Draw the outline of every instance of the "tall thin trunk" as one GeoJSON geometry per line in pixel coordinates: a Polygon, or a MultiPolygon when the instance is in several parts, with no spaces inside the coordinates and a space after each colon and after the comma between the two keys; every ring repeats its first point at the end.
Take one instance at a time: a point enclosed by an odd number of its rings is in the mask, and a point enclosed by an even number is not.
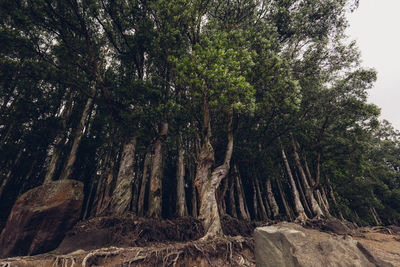
{"type": "Polygon", "coordinates": [[[315,193],[317,197],[317,200],[320,206],[323,211],[323,212],[326,216],[330,216],[329,208],[326,204],[319,189],[317,189],[316,188],[315,193]]]}
{"type": "Polygon", "coordinates": [[[269,211],[269,207],[266,208],[264,204],[263,198],[261,192],[259,182],[257,178],[255,176],[255,187],[259,204],[260,212],[260,219],[265,220],[269,217],[270,217],[270,212],[267,212],[267,208],[269,211]]]}
{"type": "Polygon", "coordinates": [[[243,188],[239,172],[237,165],[234,165],[234,174],[235,180],[236,190],[238,197],[239,214],[238,214],[241,219],[246,220],[250,220],[250,216],[247,208],[246,201],[244,195],[243,188]]]}
{"type": "Polygon", "coordinates": [[[374,208],[370,208],[370,210],[376,224],[377,225],[381,225],[382,223],[380,219],[378,214],[377,213],[375,208],[373,207],[374,208]]]}
{"type": "Polygon", "coordinates": [[[320,183],[320,170],[321,154],[320,149],[318,149],[317,155],[316,172],[316,180],[314,185],[312,185],[314,189],[315,188],[318,187],[320,183]]]}
{"type": "Polygon", "coordinates": [[[177,213],[179,217],[187,216],[187,210],[185,192],[185,179],[184,181],[185,173],[184,154],[185,150],[184,150],[182,138],[181,134],[179,134],[178,139],[178,150],[177,171],[177,213]]]}
{"type": "Polygon", "coordinates": [[[273,218],[273,217],[270,204],[268,203],[268,199],[269,198],[266,197],[262,198],[263,203],[266,210],[267,218],[269,219],[273,218]]]}
{"type": "Polygon", "coordinates": [[[317,217],[325,216],[324,215],[320,207],[314,197],[313,192],[308,182],[304,171],[301,164],[299,156],[297,152],[297,147],[294,140],[293,134],[291,134],[291,138],[294,156],[295,161],[301,177],[305,192],[305,194],[311,207],[313,214],[317,217]]]}
{"type": "Polygon", "coordinates": [[[290,221],[292,221],[294,217],[295,217],[291,208],[290,207],[286,198],[286,196],[282,187],[281,180],[279,179],[277,179],[277,184],[278,188],[282,201],[286,214],[288,217],[290,221]]]}
{"type": "Polygon", "coordinates": [[[194,218],[197,218],[198,216],[198,204],[197,191],[194,179],[195,178],[193,174],[193,169],[192,167],[190,168],[189,169],[191,181],[191,190],[192,194],[191,201],[192,205],[191,214],[194,218]]]}
{"type": "Polygon", "coordinates": [[[307,214],[310,216],[312,216],[313,215],[312,210],[311,210],[306,197],[304,193],[303,187],[298,175],[296,171],[294,171],[295,181],[297,183],[297,187],[300,195],[300,198],[301,200],[306,213],[307,214]]]}
{"type": "MultiPolygon", "coordinates": [[[[311,186],[314,193],[314,197],[316,197],[316,199],[319,205],[323,211],[323,213],[327,215],[328,216],[330,216],[329,208],[329,204],[326,202],[324,200],[319,189],[317,187],[323,188],[320,185],[320,181],[319,183],[320,178],[318,178],[318,183],[315,182],[311,174],[307,161],[306,157],[305,156],[303,157],[304,161],[305,171],[306,175],[308,178],[311,186]]],[[[319,172],[319,168],[318,166],[317,168],[317,176],[320,176],[319,172]]],[[[319,162],[318,165],[319,166],[319,162]]]]}
{"type": "Polygon", "coordinates": [[[134,162],[136,143],[136,137],[131,137],[125,141],[121,158],[120,163],[116,184],[109,203],[108,209],[111,214],[119,216],[123,214],[129,210],[132,196],[132,186],[134,178],[134,162]]]}
{"type": "Polygon", "coordinates": [[[53,152],[51,158],[43,183],[44,184],[50,183],[53,179],[56,171],[59,160],[66,137],[67,122],[72,112],[72,96],[70,92],[67,92],[67,99],[65,104],[60,108],[63,108],[60,115],[61,119],[62,127],[56,136],[53,146],[53,152]]]}
{"type": "Polygon", "coordinates": [[[106,211],[110,204],[112,197],[112,190],[111,186],[113,181],[115,178],[114,168],[115,164],[113,161],[110,167],[110,171],[107,175],[106,184],[104,192],[103,200],[100,204],[97,215],[103,214],[106,211]]]}
{"type": "Polygon", "coordinates": [[[74,164],[75,164],[78,149],[82,138],[84,133],[85,125],[86,124],[89,113],[93,105],[93,99],[96,91],[96,87],[93,83],[91,90],[91,96],[88,97],[87,101],[83,110],[82,113],[79,123],[76,128],[74,138],[72,145],[66,165],[65,165],[60,177],[60,180],[65,179],[69,179],[72,173],[74,164]]]}
{"type": "Polygon", "coordinates": [[[221,183],[222,183],[222,187],[218,190],[217,191],[217,197],[218,209],[221,216],[224,215],[226,215],[226,203],[225,198],[228,187],[228,178],[224,179],[223,179],[221,183]]]}
{"type": "Polygon", "coordinates": [[[251,181],[251,183],[253,191],[252,197],[253,205],[253,220],[258,220],[260,219],[259,208],[258,210],[257,195],[254,181],[251,181]]]}
{"type": "Polygon", "coordinates": [[[315,182],[311,174],[308,164],[307,160],[304,154],[303,157],[305,169],[306,174],[310,182],[310,183],[312,187],[315,183],[315,182]]]}
{"type": "Polygon", "coordinates": [[[325,205],[328,209],[329,211],[330,207],[329,202],[327,198],[326,189],[323,187],[321,187],[322,194],[322,198],[325,204],[325,205]]]}
{"type": "Polygon", "coordinates": [[[137,211],[138,216],[143,216],[145,211],[144,210],[144,202],[146,189],[148,177],[148,168],[150,163],[151,157],[151,152],[149,149],[146,153],[144,162],[143,167],[142,179],[141,184],[140,191],[139,195],[137,208],[138,212],[137,211]]]}
{"type": "Polygon", "coordinates": [[[344,218],[342,212],[341,212],[336,200],[332,186],[330,184],[329,178],[327,181],[328,182],[329,190],[330,197],[334,205],[336,210],[337,210],[337,214],[340,220],[344,221],[344,218]]]}
{"type": "Polygon", "coordinates": [[[239,217],[237,215],[235,199],[235,182],[234,175],[229,175],[229,179],[230,183],[229,188],[229,200],[228,211],[231,216],[235,218],[239,217]]]}
{"type": "Polygon", "coordinates": [[[308,219],[308,218],[304,211],[304,208],[300,200],[299,194],[291,171],[284,149],[279,137],[278,139],[281,147],[281,151],[282,157],[289,179],[289,184],[290,182],[293,197],[295,210],[297,214],[297,216],[296,220],[303,222],[308,219]]]}
{"type": "Polygon", "coordinates": [[[1,197],[5,188],[9,182],[10,178],[11,178],[12,172],[15,166],[18,164],[23,152],[23,148],[21,148],[18,153],[15,159],[13,164],[10,166],[6,176],[4,178],[0,186],[0,197],[1,197]]]}
{"type": "Polygon", "coordinates": [[[161,129],[160,133],[156,140],[154,147],[154,156],[152,157],[151,170],[150,180],[149,195],[149,204],[148,215],[149,217],[160,218],[162,214],[162,174],[163,168],[162,170],[163,156],[162,145],[167,135],[168,131],[168,122],[162,122],[161,129]]]}
{"type": "Polygon", "coordinates": [[[91,201],[94,189],[94,182],[92,182],[90,186],[90,188],[89,195],[88,195],[84,211],[82,219],[86,219],[89,213],[89,209],[91,205],[91,201]]]}
{"type": "Polygon", "coordinates": [[[136,163],[134,169],[139,170],[134,172],[134,178],[132,186],[131,200],[130,205],[131,208],[129,209],[135,214],[137,214],[137,207],[139,192],[139,182],[142,174],[140,166],[141,160],[138,159],[138,157],[136,157],[136,163]]]}
{"type": "Polygon", "coordinates": [[[110,193],[111,189],[111,184],[114,178],[114,168],[116,159],[111,159],[112,151],[112,146],[111,144],[104,159],[104,163],[103,172],[101,176],[97,185],[96,195],[94,201],[96,207],[94,212],[90,212],[96,216],[102,215],[107,208],[109,204],[111,195],[110,193]]]}
{"type": "Polygon", "coordinates": [[[265,185],[268,202],[271,208],[271,210],[273,218],[276,218],[279,214],[279,208],[275,199],[272,189],[271,181],[268,177],[265,184],[265,185]]]}

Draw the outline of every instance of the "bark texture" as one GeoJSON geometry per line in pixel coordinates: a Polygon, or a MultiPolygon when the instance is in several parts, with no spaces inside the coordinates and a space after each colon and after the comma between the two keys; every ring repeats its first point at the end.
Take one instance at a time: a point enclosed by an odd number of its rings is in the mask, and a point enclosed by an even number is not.
{"type": "Polygon", "coordinates": [[[294,139],[293,134],[291,134],[291,138],[294,156],[295,161],[302,181],[307,199],[311,206],[312,211],[314,215],[314,216],[319,217],[324,216],[324,214],[317,201],[315,200],[312,189],[309,184],[303,168],[302,167],[299,156],[297,152],[297,146],[294,139]]]}
{"type": "Polygon", "coordinates": [[[235,197],[235,182],[234,175],[230,175],[229,178],[230,185],[229,186],[229,200],[228,211],[231,216],[235,218],[237,218],[236,204],[235,197]]]}
{"type": "Polygon", "coordinates": [[[185,175],[184,153],[185,151],[182,142],[182,137],[183,136],[179,135],[178,140],[178,151],[177,172],[177,212],[179,217],[187,216],[186,196],[185,195],[185,179],[184,181],[185,175]]]}
{"type": "Polygon", "coordinates": [[[235,182],[236,186],[236,190],[238,197],[238,202],[239,214],[238,214],[240,218],[246,220],[250,220],[250,216],[248,211],[242,185],[239,171],[237,165],[234,165],[235,182]]]}
{"type": "Polygon", "coordinates": [[[116,215],[121,215],[129,210],[131,201],[132,193],[132,186],[134,178],[134,163],[136,143],[136,137],[132,137],[126,140],[123,146],[123,150],[121,158],[116,184],[110,200],[110,203],[108,209],[111,214],[116,215]]]}
{"type": "Polygon", "coordinates": [[[286,214],[287,215],[289,220],[292,221],[294,217],[293,211],[290,207],[286,198],[286,196],[284,192],[282,186],[280,178],[279,180],[278,178],[277,183],[278,188],[282,201],[286,214]]]}
{"type": "Polygon", "coordinates": [[[149,149],[146,153],[144,163],[143,169],[142,178],[139,196],[138,201],[138,205],[137,212],[139,216],[143,216],[145,211],[144,210],[144,205],[145,195],[148,177],[148,168],[150,163],[151,157],[151,153],[149,149]]]}
{"type": "Polygon", "coordinates": [[[279,141],[281,146],[281,152],[283,161],[288,175],[289,181],[291,188],[293,197],[294,205],[297,216],[296,220],[302,221],[302,222],[308,219],[308,218],[304,211],[304,208],[300,200],[299,193],[297,189],[296,184],[294,180],[290,166],[288,161],[282,144],[279,139],[279,141]]]}
{"type": "Polygon", "coordinates": [[[232,113],[230,117],[228,128],[228,141],[223,164],[214,169],[210,175],[210,169],[214,160],[214,152],[210,140],[211,135],[210,120],[210,116],[206,99],[204,99],[203,108],[204,115],[203,128],[203,143],[200,150],[195,181],[199,193],[200,203],[200,208],[199,217],[202,222],[206,235],[202,238],[206,239],[223,235],[218,208],[218,205],[216,199],[216,191],[222,179],[223,179],[228,175],[230,167],[230,162],[233,150],[233,144],[232,113]]]}
{"type": "Polygon", "coordinates": [[[270,205],[273,218],[276,218],[279,214],[279,208],[278,206],[272,190],[271,180],[268,178],[266,181],[265,185],[266,187],[266,192],[269,205],[270,205]]]}
{"type": "Polygon", "coordinates": [[[72,112],[72,98],[70,93],[67,93],[67,100],[63,107],[62,106],[62,111],[60,115],[61,120],[62,128],[58,133],[55,138],[53,146],[53,152],[51,156],[50,162],[48,167],[47,170],[43,184],[45,184],[50,183],[53,179],[58,165],[59,159],[61,155],[63,144],[65,142],[66,136],[65,130],[67,129],[67,121],[69,118],[72,112]]]}
{"type": "Polygon", "coordinates": [[[84,134],[85,127],[89,113],[93,105],[93,99],[96,91],[96,87],[93,83],[91,90],[91,96],[89,96],[86,102],[84,109],[83,109],[79,123],[76,128],[72,145],[66,165],[65,165],[60,177],[60,180],[67,179],[69,179],[72,173],[74,164],[75,164],[78,149],[82,138],[84,134]]]}
{"type": "Polygon", "coordinates": [[[163,157],[162,144],[166,137],[168,132],[168,123],[163,122],[161,126],[161,130],[157,139],[154,146],[154,154],[152,158],[150,182],[149,195],[149,205],[148,216],[151,217],[157,218],[161,217],[162,207],[162,175],[163,167],[162,169],[163,157]]]}

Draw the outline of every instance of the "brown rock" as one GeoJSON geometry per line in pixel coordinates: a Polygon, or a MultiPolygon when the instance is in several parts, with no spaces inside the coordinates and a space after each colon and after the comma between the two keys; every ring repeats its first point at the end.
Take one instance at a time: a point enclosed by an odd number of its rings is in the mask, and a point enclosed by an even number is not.
{"type": "Polygon", "coordinates": [[[57,247],[68,230],[76,223],[79,218],[83,199],[83,184],[75,180],[60,180],[31,189],[19,197],[13,207],[5,227],[0,236],[0,256],[4,257],[24,255],[33,255],[49,251],[57,247]]]}
{"type": "Polygon", "coordinates": [[[323,224],[321,228],[326,231],[333,232],[333,233],[342,235],[351,234],[352,232],[352,231],[344,222],[337,219],[331,219],[333,220],[328,220],[323,224]]]}

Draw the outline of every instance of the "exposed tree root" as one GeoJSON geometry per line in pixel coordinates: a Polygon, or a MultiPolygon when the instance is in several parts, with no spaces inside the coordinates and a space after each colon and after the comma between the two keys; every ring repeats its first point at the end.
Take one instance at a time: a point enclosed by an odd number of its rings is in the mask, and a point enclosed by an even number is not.
{"type": "Polygon", "coordinates": [[[301,212],[295,220],[295,223],[300,223],[298,224],[304,225],[309,219],[305,213],[303,212],[302,214],[301,212]]]}
{"type": "Polygon", "coordinates": [[[215,239],[205,241],[200,240],[183,243],[178,243],[166,245],[159,245],[151,247],[119,248],[113,247],[95,250],[85,255],[81,262],[83,267],[96,265],[101,266],[112,266],[116,264],[126,266],[186,266],[197,265],[201,262],[211,266],[254,266],[254,254],[253,256],[254,243],[251,238],[237,237],[220,237],[215,239]]]}
{"type": "Polygon", "coordinates": [[[129,247],[125,248],[117,247],[112,247],[104,248],[88,251],[79,250],[75,252],[65,255],[44,254],[34,256],[18,257],[6,259],[0,262],[0,267],[21,266],[31,267],[38,266],[65,267],[112,266],[174,266],[172,267],[192,266],[255,266],[254,252],[254,242],[252,238],[239,236],[233,237],[226,236],[204,241],[200,240],[179,243],[153,243],[152,246],[140,247],[129,247]]]}

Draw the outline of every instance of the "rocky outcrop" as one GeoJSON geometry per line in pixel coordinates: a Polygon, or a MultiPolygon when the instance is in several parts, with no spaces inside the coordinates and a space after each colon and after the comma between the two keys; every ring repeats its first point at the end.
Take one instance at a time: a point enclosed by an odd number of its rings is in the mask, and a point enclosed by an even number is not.
{"type": "Polygon", "coordinates": [[[5,227],[0,236],[0,257],[6,257],[24,255],[33,255],[49,251],[56,248],[59,244],[68,230],[76,223],[79,218],[83,199],[83,183],[73,180],[59,180],[31,189],[19,197],[13,207],[5,227]]]}
{"type": "Polygon", "coordinates": [[[256,265],[266,267],[272,266],[293,267],[320,266],[344,266],[369,267],[378,266],[382,267],[395,265],[378,258],[363,245],[348,235],[341,236],[324,233],[314,230],[306,229],[298,225],[290,223],[281,223],[277,225],[257,228],[254,232],[256,265]]]}

